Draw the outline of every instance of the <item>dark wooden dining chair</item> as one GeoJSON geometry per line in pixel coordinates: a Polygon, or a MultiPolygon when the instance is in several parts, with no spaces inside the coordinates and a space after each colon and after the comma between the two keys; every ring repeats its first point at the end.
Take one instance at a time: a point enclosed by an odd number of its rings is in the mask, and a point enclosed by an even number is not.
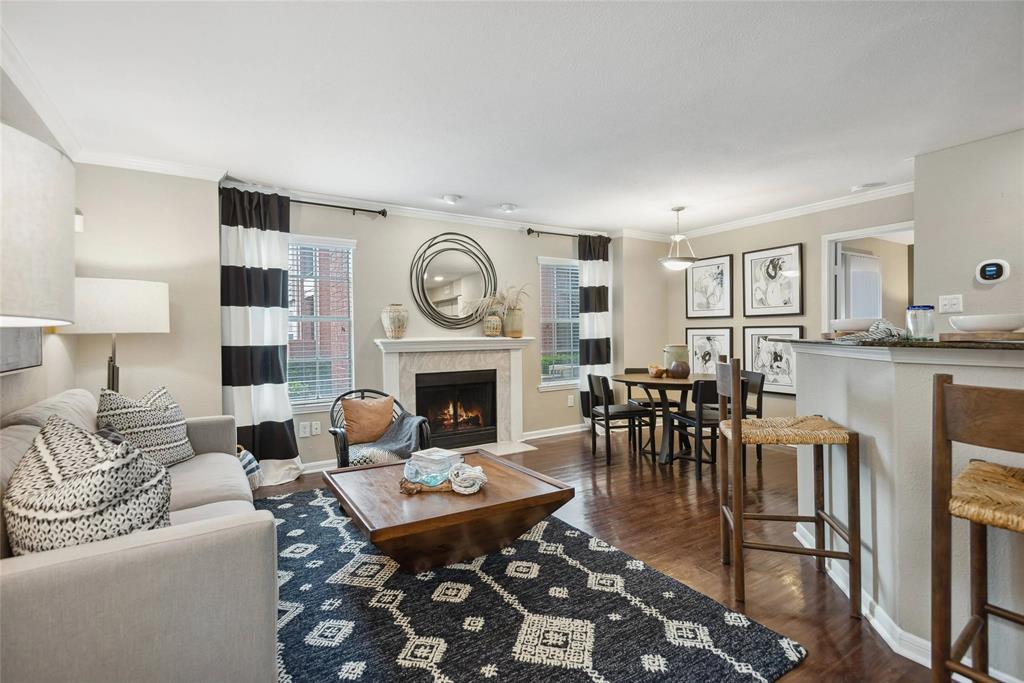
{"type": "MultiPolygon", "coordinates": [[[[638,426],[636,438],[643,439],[643,428],[648,427],[649,438],[645,441],[639,441],[641,454],[645,452],[653,456],[657,456],[657,450],[654,432],[657,422],[657,412],[660,407],[660,403],[652,397],[649,391],[645,390],[646,397],[633,397],[633,385],[626,384],[627,403],[649,409],[651,413],[649,418],[644,418],[638,426]]],[[[624,374],[648,374],[648,368],[624,368],[624,374]]],[[[679,406],[679,401],[669,400],[670,409],[676,410],[679,406]]]]}
{"type": "MultiPolygon", "coordinates": [[[[744,388],[746,395],[743,402],[744,408],[743,418],[751,417],[763,418],[763,392],[765,380],[765,374],[747,370],[741,370],[741,377],[744,382],[744,388]],[[753,406],[749,400],[750,396],[754,397],[753,406]]],[[[758,464],[762,464],[763,452],[763,444],[757,444],[755,450],[758,464]]],[[[746,459],[744,456],[743,467],[744,474],[746,471],[746,459]]],[[[718,406],[716,405],[711,410],[718,412],[718,406]]]]}
{"type": "MultiPolygon", "coordinates": [[[[710,429],[710,450],[706,452],[710,458],[706,461],[713,466],[717,463],[716,446],[719,421],[717,383],[712,380],[698,380],[693,383],[692,390],[693,408],[671,414],[671,424],[669,428],[687,435],[693,428],[694,444],[690,455],[681,454],[678,458],[695,461],[695,476],[699,481],[702,477],[702,468],[704,461],[704,429],[710,429]]],[[[670,453],[674,458],[674,438],[670,444],[670,453]]]]}
{"type": "MultiPolygon", "coordinates": [[[[651,409],[629,404],[614,404],[614,396],[608,378],[601,375],[589,374],[588,379],[591,401],[591,418],[590,429],[592,445],[592,455],[596,455],[597,428],[599,424],[604,428],[605,440],[606,464],[611,465],[611,431],[617,429],[628,429],[630,450],[637,450],[639,440],[636,436],[639,422],[651,416],[651,409]]],[[[653,421],[649,430],[653,431],[653,421]]]]}
{"type": "MultiPolygon", "coordinates": [[[[932,456],[932,682],[948,682],[954,673],[985,683],[998,683],[988,673],[989,651],[988,634],[989,618],[993,616],[1024,626],[1024,615],[990,603],[988,597],[987,531],[990,526],[1024,534],[1024,468],[1012,467],[982,460],[973,460],[954,478],[952,474],[952,442],[1024,454],[1024,433],[1021,429],[1021,417],[1024,413],[1024,390],[983,387],[953,384],[952,375],[937,373],[934,377],[932,456]],[[951,637],[952,561],[952,516],[970,521],[969,536],[970,618],[954,642],[951,637]],[[970,647],[973,661],[969,666],[962,661],[970,647]]],[[[1020,565],[1002,564],[1009,571],[1020,570],[1020,565]]]]}

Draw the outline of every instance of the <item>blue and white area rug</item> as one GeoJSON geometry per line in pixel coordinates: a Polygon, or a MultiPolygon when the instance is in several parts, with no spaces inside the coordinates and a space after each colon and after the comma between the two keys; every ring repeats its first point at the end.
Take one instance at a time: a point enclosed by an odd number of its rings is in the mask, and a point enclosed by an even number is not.
{"type": "Polygon", "coordinates": [[[490,555],[416,575],[402,573],[395,562],[379,552],[351,522],[328,491],[320,490],[287,494],[255,502],[275,515],[278,533],[280,599],[278,629],[280,682],[331,681],[426,681],[458,683],[465,681],[591,682],[644,681],[773,681],[798,665],[807,656],[804,647],[693,590],[594,537],[549,516],[509,547],[490,555]]]}

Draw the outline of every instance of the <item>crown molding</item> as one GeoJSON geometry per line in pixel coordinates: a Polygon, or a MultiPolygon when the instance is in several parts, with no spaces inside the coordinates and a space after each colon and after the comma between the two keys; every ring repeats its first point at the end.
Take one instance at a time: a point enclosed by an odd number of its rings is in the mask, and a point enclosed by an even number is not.
{"type": "Polygon", "coordinates": [[[494,218],[412,207],[389,203],[330,194],[295,190],[237,179],[229,176],[221,184],[226,187],[233,187],[238,189],[287,195],[293,199],[332,204],[340,204],[373,210],[387,209],[388,216],[399,216],[472,225],[523,232],[529,227],[544,231],[570,236],[582,234],[595,235],[606,235],[601,231],[573,229],[536,223],[494,218]]]}
{"type": "Polygon", "coordinates": [[[671,236],[667,234],[654,232],[628,229],[623,229],[610,232],[609,235],[613,238],[626,238],[667,243],[671,243],[671,236]]]}
{"type": "Polygon", "coordinates": [[[81,146],[71,128],[47,94],[6,30],[0,27],[0,63],[4,71],[35,111],[59,144],[66,155],[74,161],[81,152],[81,146]]]}
{"type": "Polygon", "coordinates": [[[809,204],[759,215],[702,228],[692,229],[686,232],[687,237],[696,237],[739,229],[800,216],[868,202],[914,192],[914,181],[904,183],[809,204]]]}
{"type": "Polygon", "coordinates": [[[226,175],[227,171],[223,168],[182,163],[149,158],[126,155],[112,154],[83,150],[76,156],[71,157],[76,163],[89,164],[178,176],[209,181],[218,182],[226,175]]]}

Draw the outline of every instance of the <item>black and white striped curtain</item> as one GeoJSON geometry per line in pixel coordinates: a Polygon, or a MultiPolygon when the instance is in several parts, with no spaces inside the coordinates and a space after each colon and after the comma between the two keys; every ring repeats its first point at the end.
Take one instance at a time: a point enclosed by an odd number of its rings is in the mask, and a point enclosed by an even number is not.
{"type": "Polygon", "coordinates": [[[611,354],[611,343],[612,321],[609,309],[609,294],[611,282],[611,268],[609,257],[610,238],[604,236],[580,235],[578,241],[580,300],[580,328],[579,335],[580,363],[579,382],[581,397],[581,408],[585,417],[590,417],[590,398],[588,375],[593,374],[608,376],[612,375],[611,354]]]}
{"type": "Polygon", "coordinates": [[[253,453],[260,462],[266,485],[289,482],[301,474],[287,383],[288,316],[288,259],[290,198],[222,187],[220,191],[221,211],[221,291],[223,404],[225,412],[236,418],[238,443],[253,453]]]}

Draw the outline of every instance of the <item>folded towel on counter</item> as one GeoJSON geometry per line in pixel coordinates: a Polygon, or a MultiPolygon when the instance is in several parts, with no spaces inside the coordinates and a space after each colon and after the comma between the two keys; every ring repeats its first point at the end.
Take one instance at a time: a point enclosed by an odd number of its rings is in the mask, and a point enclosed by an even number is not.
{"type": "Polygon", "coordinates": [[[833,342],[844,344],[856,344],[868,341],[880,341],[906,339],[907,333],[905,329],[897,327],[892,323],[884,319],[880,319],[871,324],[868,330],[861,332],[837,337],[833,342]]]}

